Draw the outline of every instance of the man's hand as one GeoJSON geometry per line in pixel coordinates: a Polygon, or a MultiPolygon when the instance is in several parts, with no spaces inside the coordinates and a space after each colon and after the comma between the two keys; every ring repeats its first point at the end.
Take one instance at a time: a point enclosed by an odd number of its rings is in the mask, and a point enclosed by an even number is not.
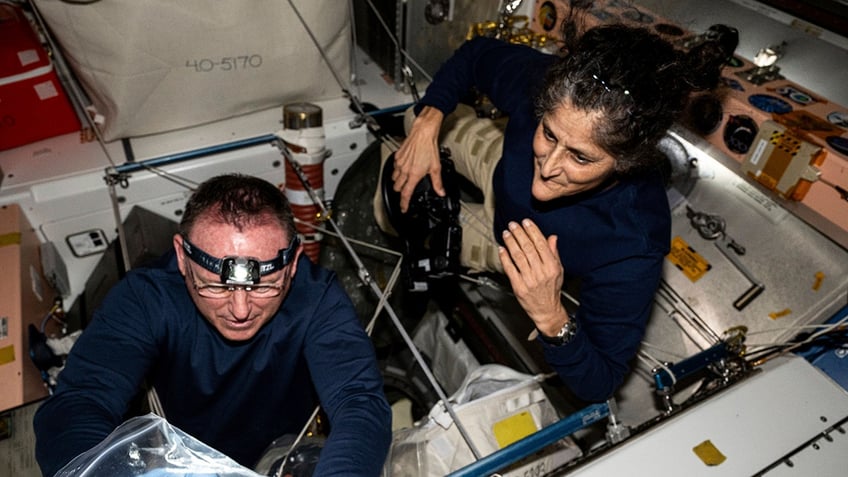
{"type": "Polygon", "coordinates": [[[438,138],[444,114],[438,109],[426,106],[421,111],[414,121],[407,137],[401,146],[395,154],[395,162],[392,176],[393,184],[393,190],[400,193],[400,206],[402,212],[406,212],[416,186],[425,175],[429,173],[434,191],[440,196],[446,196],[441,178],[441,166],[438,143],[438,138]]]}
{"type": "Polygon", "coordinates": [[[519,303],[532,320],[539,331],[548,336],[555,336],[569,318],[560,298],[564,278],[564,270],[557,249],[557,236],[553,235],[546,239],[539,228],[530,219],[524,219],[521,224],[510,222],[507,230],[503,232],[505,247],[499,248],[499,257],[519,303]]]}

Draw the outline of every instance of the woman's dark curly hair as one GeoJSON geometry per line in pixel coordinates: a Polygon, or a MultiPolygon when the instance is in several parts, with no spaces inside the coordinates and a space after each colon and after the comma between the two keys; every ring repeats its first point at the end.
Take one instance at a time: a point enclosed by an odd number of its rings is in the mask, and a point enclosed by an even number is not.
{"type": "Polygon", "coordinates": [[[621,176],[654,166],[657,159],[656,145],[674,122],[680,120],[692,92],[713,89],[719,84],[720,70],[731,53],[718,42],[706,41],[687,52],[675,49],[669,42],[647,29],[619,24],[597,26],[580,34],[572,19],[563,26],[564,53],[549,70],[535,104],[536,113],[539,118],[566,102],[583,111],[598,111],[602,113],[594,132],[596,143],[616,159],[616,172],[621,176]]]}

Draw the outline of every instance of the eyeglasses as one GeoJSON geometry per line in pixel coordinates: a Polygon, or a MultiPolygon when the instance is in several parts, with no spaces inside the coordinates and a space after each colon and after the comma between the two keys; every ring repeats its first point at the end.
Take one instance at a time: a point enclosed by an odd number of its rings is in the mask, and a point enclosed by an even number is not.
{"type": "Polygon", "coordinates": [[[283,284],[268,284],[240,285],[200,282],[195,279],[191,264],[187,264],[187,268],[194,288],[199,296],[212,299],[227,299],[231,297],[236,290],[243,290],[249,297],[261,299],[271,298],[279,296],[282,292],[286,278],[283,278],[283,284]]]}

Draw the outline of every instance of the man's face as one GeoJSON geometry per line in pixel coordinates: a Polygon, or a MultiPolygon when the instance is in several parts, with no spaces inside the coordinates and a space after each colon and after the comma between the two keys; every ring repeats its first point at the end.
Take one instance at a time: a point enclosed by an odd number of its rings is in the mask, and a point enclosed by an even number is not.
{"type": "MultiPolygon", "coordinates": [[[[243,341],[252,338],[276,313],[290,288],[302,247],[298,248],[293,261],[281,270],[261,277],[261,284],[279,285],[283,291],[276,297],[258,297],[243,289],[236,289],[224,297],[214,298],[201,296],[196,289],[206,284],[220,283],[220,276],[204,268],[190,259],[182,248],[183,239],[178,233],[174,238],[179,268],[185,278],[188,290],[199,311],[224,338],[234,341],[243,341]]],[[[260,225],[251,226],[240,231],[236,227],[203,218],[197,221],[187,239],[202,250],[215,257],[238,256],[254,257],[261,261],[273,260],[280,250],[286,248],[290,241],[284,228],[270,217],[260,225]]]]}

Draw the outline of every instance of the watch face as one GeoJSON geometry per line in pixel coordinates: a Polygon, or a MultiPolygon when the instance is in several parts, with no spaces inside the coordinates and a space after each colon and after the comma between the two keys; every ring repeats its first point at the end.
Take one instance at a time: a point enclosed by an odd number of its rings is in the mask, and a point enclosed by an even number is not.
{"type": "Polygon", "coordinates": [[[538,334],[541,340],[549,344],[556,346],[562,346],[570,342],[576,334],[578,329],[578,323],[571,317],[568,322],[562,326],[556,337],[549,337],[540,332],[538,334]]]}

